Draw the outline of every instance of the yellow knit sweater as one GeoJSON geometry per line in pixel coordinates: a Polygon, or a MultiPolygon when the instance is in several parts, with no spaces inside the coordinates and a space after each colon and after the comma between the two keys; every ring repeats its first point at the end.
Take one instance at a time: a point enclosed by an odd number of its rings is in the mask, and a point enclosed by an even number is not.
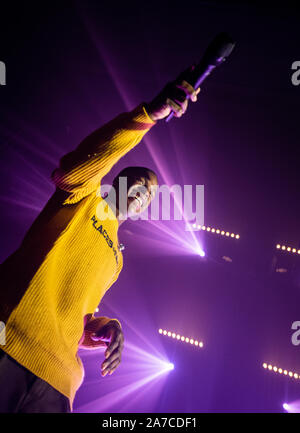
{"type": "Polygon", "coordinates": [[[142,103],[132,111],[123,113],[87,137],[74,151],[67,154],[60,160],[60,165],[52,174],[52,179],[57,189],[29,230],[18,250],[1,264],[0,273],[0,320],[6,324],[6,344],[0,347],[14,359],[70,399],[71,407],[76,392],[82,382],[84,374],[81,361],[77,354],[79,342],[83,333],[85,316],[93,313],[107,290],[117,279],[123,264],[122,255],[118,249],[118,221],[110,208],[97,192],[102,178],[118,160],[140,142],[142,138],[156,122],[151,121],[142,103]]]}

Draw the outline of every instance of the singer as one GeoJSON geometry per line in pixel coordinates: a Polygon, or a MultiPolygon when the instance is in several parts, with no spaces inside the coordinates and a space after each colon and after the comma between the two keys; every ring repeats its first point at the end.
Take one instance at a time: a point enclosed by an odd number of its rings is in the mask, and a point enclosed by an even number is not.
{"type": "Polygon", "coordinates": [[[118,277],[123,264],[118,238],[118,228],[131,213],[139,213],[145,210],[153,198],[157,184],[157,176],[152,170],[141,167],[130,167],[120,172],[112,184],[118,193],[119,177],[127,177],[128,196],[126,206],[121,206],[117,199],[115,206],[111,202],[111,194],[104,198],[96,194],[102,179],[121,158],[141,141],[143,137],[159,120],[163,119],[173,111],[176,117],[180,117],[186,112],[189,98],[195,103],[200,88],[196,89],[186,81],[178,79],[168,84],[150,103],[141,103],[132,111],[121,114],[85,138],[75,150],[63,156],[58,167],[53,171],[51,178],[56,188],[54,193],[30,228],[19,248],[0,265],[0,321],[5,323],[5,342],[0,351],[0,412],[30,413],[35,412],[71,412],[75,394],[82,382],[84,373],[82,363],[77,353],[79,348],[92,349],[106,347],[105,358],[101,366],[102,375],[112,374],[120,364],[124,338],[121,325],[118,320],[105,317],[94,317],[94,312],[105,293],[118,277]],[[141,194],[140,186],[145,187],[141,194]]]}

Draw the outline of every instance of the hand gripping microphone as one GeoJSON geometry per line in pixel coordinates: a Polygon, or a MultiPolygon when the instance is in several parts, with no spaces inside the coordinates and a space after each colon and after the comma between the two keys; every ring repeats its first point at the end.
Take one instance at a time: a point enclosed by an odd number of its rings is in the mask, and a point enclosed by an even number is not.
{"type": "MultiPolygon", "coordinates": [[[[197,89],[200,85],[210,74],[216,67],[222,64],[231,53],[235,45],[235,43],[227,33],[223,32],[215,37],[206,50],[202,58],[198,64],[193,67],[195,68],[190,68],[183,72],[175,81],[180,81],[185,80],[195,88],[193,89],[197,89]]],[[[166,122],[170,121],[174,115],[172,111],[166,119],[166,122]]]]}

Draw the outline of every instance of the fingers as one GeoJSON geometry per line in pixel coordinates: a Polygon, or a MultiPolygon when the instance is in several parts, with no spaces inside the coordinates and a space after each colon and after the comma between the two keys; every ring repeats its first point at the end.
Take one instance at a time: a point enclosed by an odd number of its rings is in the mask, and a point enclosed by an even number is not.
{"type": "Polygon", "coordinates": [[[108,373],[111,374],[113,369],[113,372],[121,362],[121,356],[122,348],[120,347],[118,347],[102,364],[101,367],[102,373],[101,371],[102,376],[104,376],[108,373]]]}
{"type": "Polygon", "coordinates": [[[122,332],[118,332],[112,331],[110,343],[109,343],[106,351],[105,352],[105,357],[107,360],[114,351],[116,349],[120,346],[122,351],[123,347],[124,340],[122,332]]]}
{"type": "Polygon", "coordinates": [[[193,86],[186,81],[184,80],[179,84],[178,83],[177,87],[183,90],[188,98],[192,100],[192,102],[196,102],[197,100],[197,96],[200,91],[200,87],[197,87],[199,88],[195,90],[193,86]]]}
{"type": "Polygon", "coordinates": [[[172,109],[176,117],[180,117],[186,112],[188,105],[188,101],[190,98],[192,102],[197,102],[197,96],[200,91],[200,86],[198,89],[194,89],[194,87],[186,81],[182,80],[180,84],[176,84],[175,88],[172,89],[172,95],[168,98],[166,102],[172,109]]]}
{"type": "Polygon", "coordinates": [[[170,107],[171,107],[173,111],[175,116],[177,117],[181,117],[184,113],[183,102],[181,104],[177,99],[175,103],[175,101],[169,98],[167,98],[167,101],[166,101],[169,106],[170,107]]]}
{"type": "Polygon", "coordinates": [[[119,358],[114,361],[102,371],[102,375],[104,378],[107,374],[111,375],[117,368],[120,365],[121,359],[119,358]]]}
{"type": "Polygon", "coordinates": [[[102,376],[104,376],[108,373],[111,374],[117,368],[121,361],[121,356],[124,344],[124,338],[121,329],[116,328],[111,330],[110,338],[111,336],[110,342],[105,353],[105,361],[102,363],[101,368],[102,372],[102,376]]]}

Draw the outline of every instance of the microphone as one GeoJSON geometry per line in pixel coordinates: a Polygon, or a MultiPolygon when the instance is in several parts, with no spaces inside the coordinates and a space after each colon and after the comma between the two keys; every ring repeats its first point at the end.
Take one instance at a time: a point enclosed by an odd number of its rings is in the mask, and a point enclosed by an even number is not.
{"type": "MultiPolygon", "coordinates": [[[[207,48],[202,58],[198,64],[193,67],[195,68],[190,68],[185,71],[178,77],[176,81],[180,81],[184,80],[191,84],[196,90],[200,85],[210,74],[215,68],[223,63],[231,53],[235,45],[235,43],[227,33],[223,32],[217,35],[212,41],[207,48]]],[[[170,121],[174,115],[172,111],[166,119],[166,123],[170,121]]]]}

